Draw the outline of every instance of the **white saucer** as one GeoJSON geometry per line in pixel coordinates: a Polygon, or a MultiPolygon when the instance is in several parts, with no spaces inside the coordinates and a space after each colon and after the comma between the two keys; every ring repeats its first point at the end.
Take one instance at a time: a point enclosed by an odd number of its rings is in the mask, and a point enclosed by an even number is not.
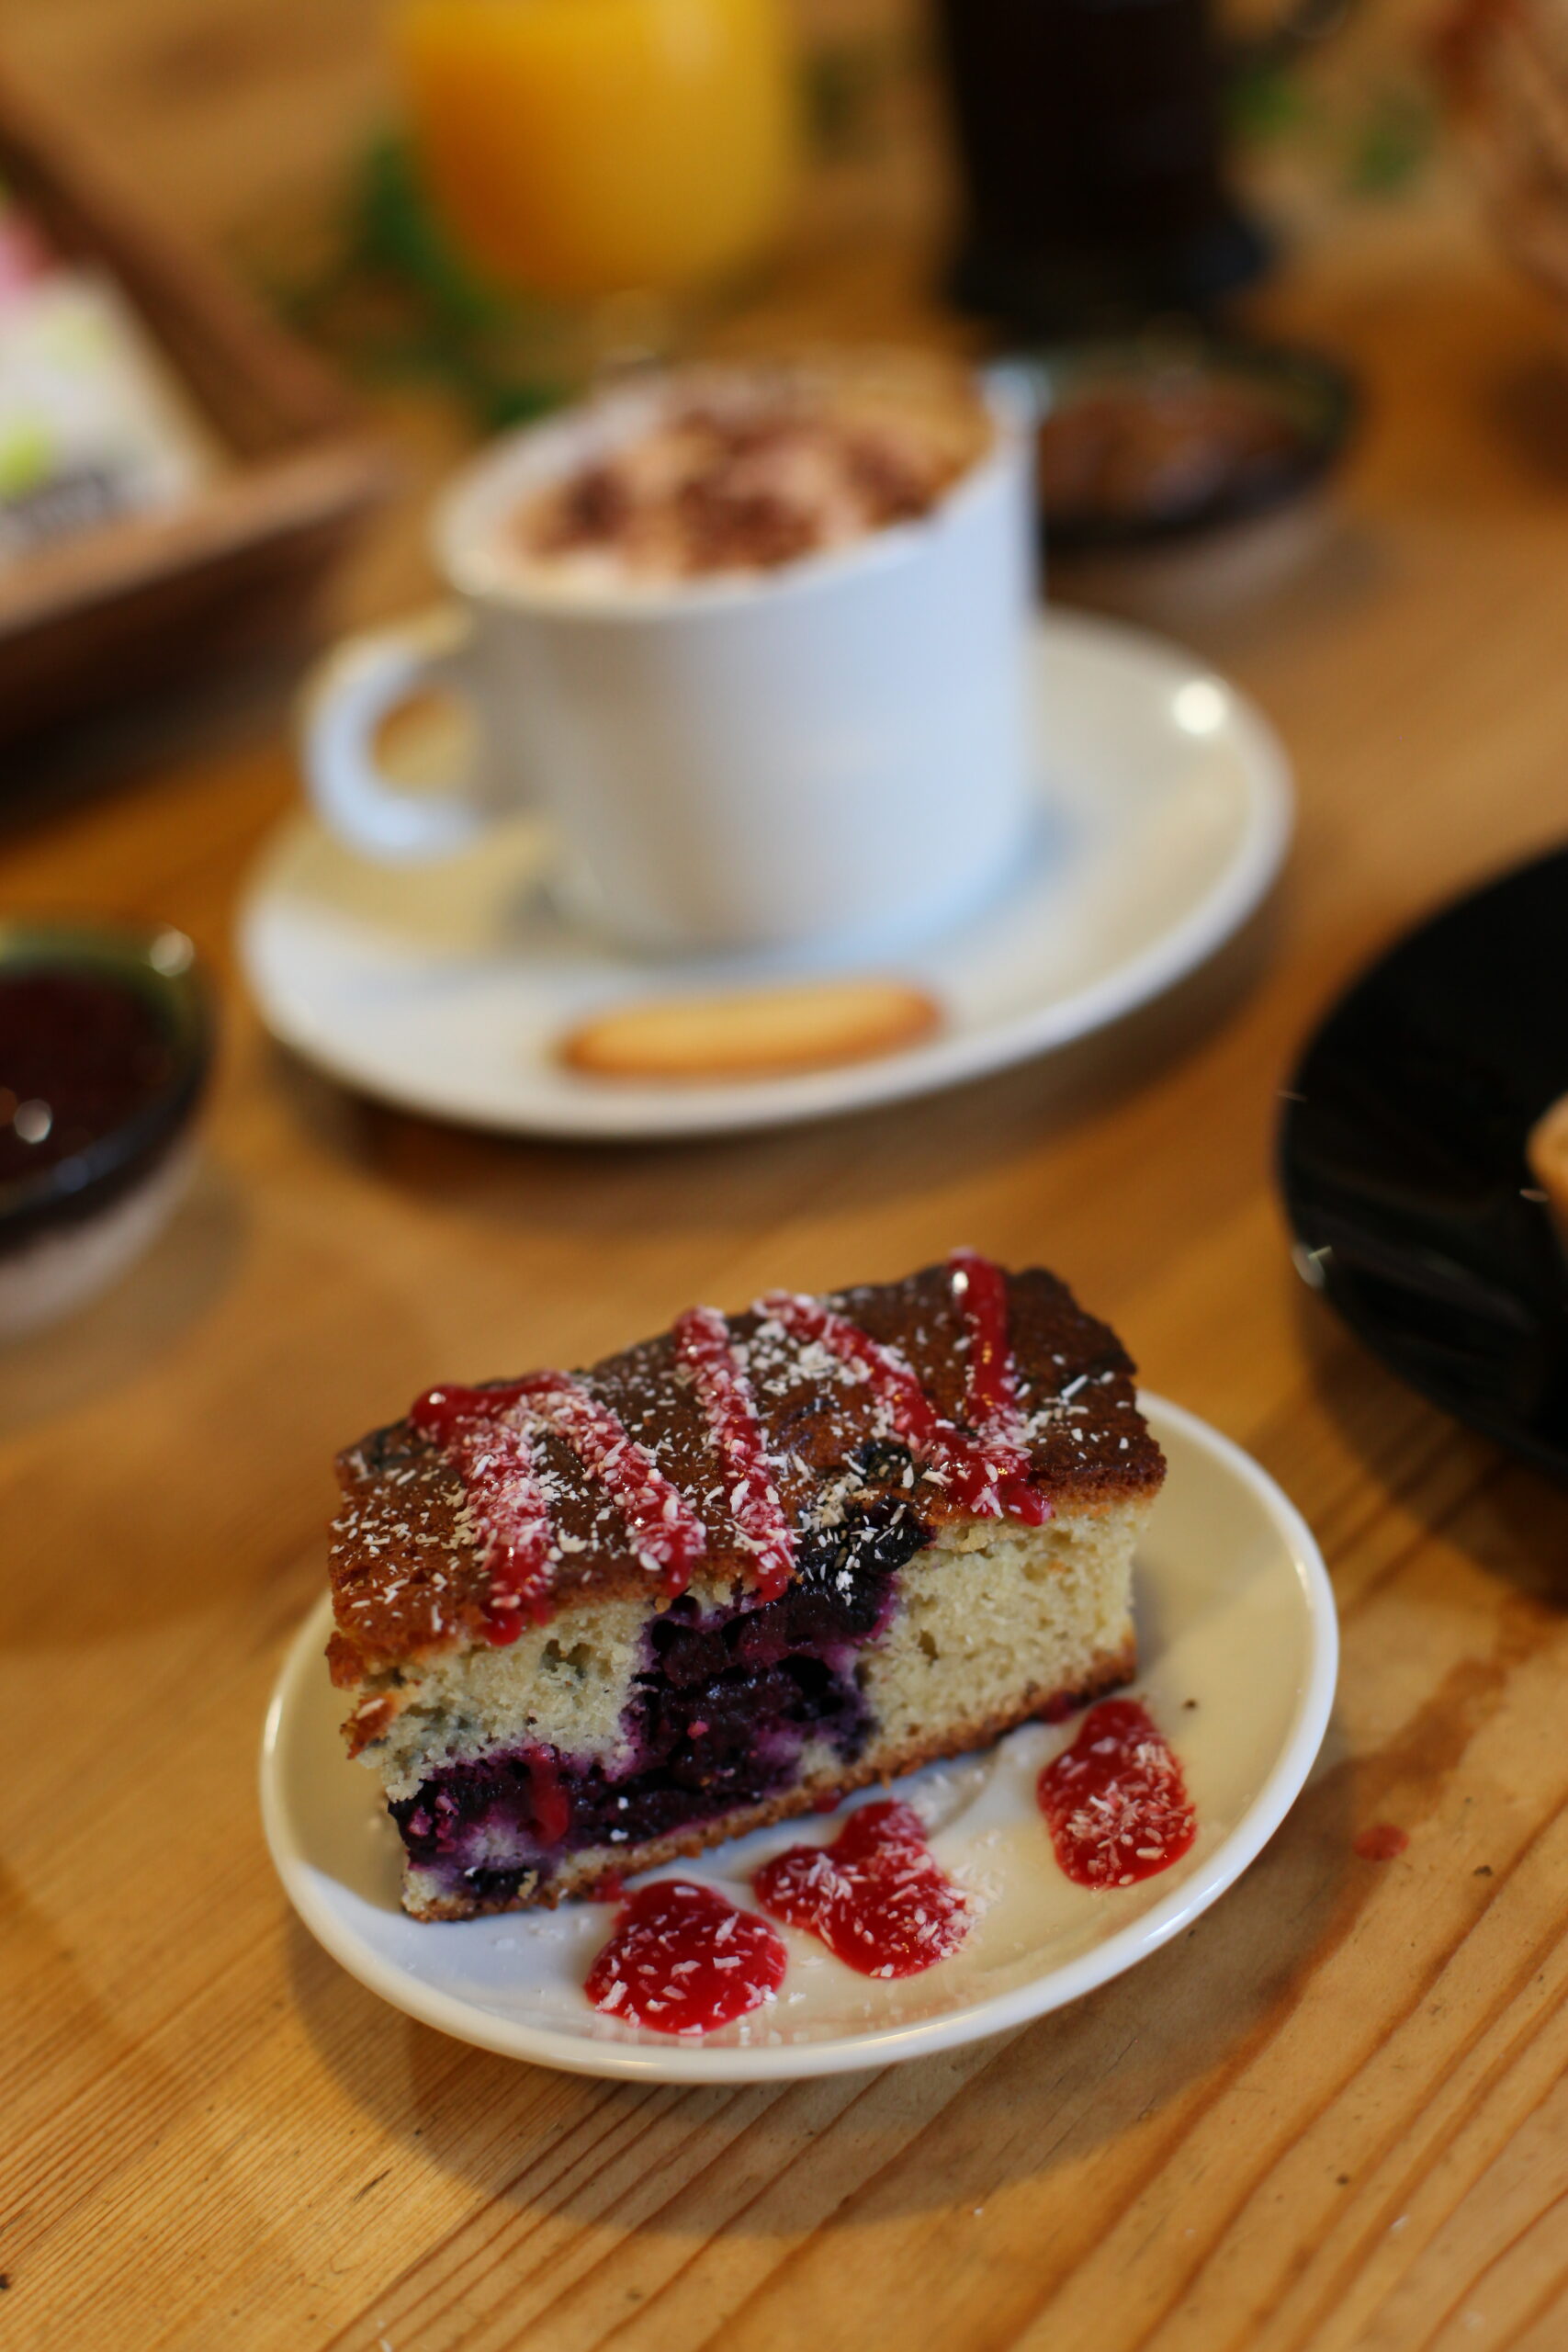
{"type": "MultiPolygon", "coordinates": [[[[1086,1892],[1060,1873],[1033,1793],[1038,1771],[1075,1727],[1025,1726],[980,1757],[927,1769],[899,1785],[927,1816],[937,1857],[979,1892],[983,1911],[960,1952],[920,1976],[886,1984],[851,1972],[807,1935],[784,1929],[791,1963],[778,2003],[699,2043],[674,2042],[605,2018],[588,2006],[581,1983],[614,1919],[613,1905],[591,1903],[453,1924],[417,1924],[398,1907],[398,1840],[371,1772],[346,1760],[337,1728],[344,1703],[326,1679],[327,1602],[312,1613],[291,1649],[268,1713],[261,1760],[262,1805],[270,1849],[292,1903],[319,1941],[367,1986],[416,2018],[479,2046],[569,2071],[649,2080],[714,2082],[805,2076],[908,2059],[1009,2029],[1076,1999],[1154,1952],[1230,1887],[1275,1831],[1306,1778],[1326,1726],[1336,1682],[1338,1635],[1331,1588],[1311,1532],[1272,1480],[1239,1448],[1179,1408],[1150,1396],[1141,1399],[1170,1471],[1137,1566],[1142,1672],[1137,1686],[1179,1757],[1201,1825],[1193,1849],[1172,1870],[1125,1890],[1086,1892]]],[[[657,1874],[710,1881],[750,1907],[749,1878],[768,1855],[804,1838],[832,1837],[836,1824],[808,1819],[761,1832],[657,1874]]]]}
{"type": "Polygon", "coordinates": [[[465,858],[414,873],[361,863],[302,815],[288,822],[264,855],[241,915],[240,954],[265,1020],[281,1040],[347,1084],[406,1109],[485,1128],[563,1136],[631,1139],[736,1130],[802,1120],[933,1091],[1066,1044],[1163,991],[1213,952],[1258,904],[1277,871],[1290,833],[1292,801],[1287,763],[1272,731],[1249,703],[1178,649],[1116,624],[1052,615],[1035,640],[1041,808],[1022,872],[981,915],[910,952],[863,956],[859,966],[908,978],[942,1005],[946,1024],[929,1042],[871,1062],[747,1083],[638,1086],[574,1074],[553,1058],[561,1034],[599,1008],[824,967],[750,960],[685,964],[640,960],[566,926],[542,888],[547,844],[538,825],[520,820],[465,858]]]}

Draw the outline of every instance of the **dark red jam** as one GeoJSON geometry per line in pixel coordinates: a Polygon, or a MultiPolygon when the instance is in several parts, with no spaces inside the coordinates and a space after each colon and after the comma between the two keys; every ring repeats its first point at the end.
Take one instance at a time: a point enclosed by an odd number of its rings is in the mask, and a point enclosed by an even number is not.
{"type": "Polygon", "coordinates": [[[954,1296],[964,1320],[967,1342],[964,1416],[997,1460],[1001,1506],[1005,1515],[1038,1525],[1049,1516],[1050,1502],[1030,1481],[1028,1443],[1018,1402],[1016,1371],[1010,1340],[1007,1276],[998,1265],[971,1250],[958,1250],[949,1257],[954,1296]]]}
{"type": "Polygon", "coordinates": [[[1091,1708],[1071,1746],[1057,1755],[1040,1775],[1038,1795],[1060,1867],[1077,1883],[1097,1889],[1127,1886],[1169,1868],[1191,1848],[1196,1833],[1196,1819],[1179,1763],[1145,1707],[1137,1701],[1117,1698],[1091,1708]]]}
{"type": "Polygon", "coordinates": [[[1360,1831],[1353,1841],[1353,1849],[1359,1859],[1375,1862],[1386,1862],[1400,1857],[1409,1846],[1409,1835],[1398,1826],[1387,1823],[1375,1823],[1360,1831]]]}
{"type": "Polygon", "coordinates": [[[966,1418],[976,1430],[987,1430],[996,1420],[1009,1425],[1017,1419],[1016,1376],[1010,1347],[1006,1275],[996,1263],[969,1250],[958,1250],[950,1256],[953,1290],[965,1323],[968,1344],[966,1362],[966,1418]]]}
{"type": "Polygon", "coordinates": [[[15,1182],[72,1158],[121,1127],[167,1092],[176,1070],[173,1047],[153,1011],[134,989],[109,978],[77,971],[34,969],[0,977],[0,1182],[15,1182]]]}
{"type": "Polygon", "coordinates": [[[535,1825],[541,1843],[547,1847],[564,1840],[571,1826],[572,1804],[552,1750],[537,1750],[531,1760],[535,1825]]]}
{"type": "Polygon", "coordinates": [[[970,1923],[966,1898],[931,1855],[919,1815],[907,1804],[882,1801],[853,1812],[832,1844],[793,1847],[761,1868],[752,1883],[756,1897],[775,1918],[816,1935],[838,1958],[863,1974],[887,1979],[917,1974],[949,1956],[964,1940],[970,1923]]]}
{"type": "Polygon", "coordinates": [[[764,1920],[739,1909],[710,1885],[668,1880],[641,1888],[624,1905],[612,1937],[594,1960],[584,1988],[592,2007],[664,2035],[706,2034],[745,2017],[775,1995],[786,1973],[785,1946],[764,1920]]]}

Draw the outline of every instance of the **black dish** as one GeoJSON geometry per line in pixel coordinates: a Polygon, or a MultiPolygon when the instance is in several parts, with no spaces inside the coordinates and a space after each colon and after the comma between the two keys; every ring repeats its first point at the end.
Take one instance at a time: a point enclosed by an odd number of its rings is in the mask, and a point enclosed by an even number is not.
{"type": "Polygon", "coordinates": [[[1188,544],[1283,508],[1313,492],[1339,461],[1355,424],[1358,406],[1351,379],[1333,359],[1314,350],[1214,336],[1201,331],[1164,329],[1126,340],[1064,345],[1021,363],[1044,420],[1105,392],[1122,398],[1146,391],[1153,401],[1171,384],[1212,387],[1243,394],[1277,420],[1287,436],[1269,457],[1228,465],[1171,503],[1134,512],[1084,506],[1056,511],[1042,497],[1042,526],[1048,555],[1132,553],[1188,544]]]}
{"type": "Polygon", "coordinates": [[[1398,942],[1342,996],[1308,1045],[1290,1082],[1279,1148],[1280,1175],[1303,1276],[1325,1294],[1361,1340],[1401,1377],[1445,1410],[1556,1476],[1568,1478],[1568,1259],[1525,1161],[1526,1136],[1537,1118],[1568,1086],[1568,849],[1522,866],[1448,907],[1398,942]]]}

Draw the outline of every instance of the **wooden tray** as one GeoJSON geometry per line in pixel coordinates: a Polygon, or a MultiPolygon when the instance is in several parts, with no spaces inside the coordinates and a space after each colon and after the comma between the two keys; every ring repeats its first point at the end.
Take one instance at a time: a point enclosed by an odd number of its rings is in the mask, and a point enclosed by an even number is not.
{"type": "Polygon", "coordinates": [[[0,74],[0,176],[65,255],[101,263],[123,290],[221,449],[224,469],[187,503],[159,515],[126,519],[57,543],[0,573],[0,741],[13,741],[57,719],[211,669],[216,662],[307,637],[319,585],[361,519],[392,487],[390,456],[360,425],[353,402],[332,377],[209,260],[165,226],[73,135],[0,74]]]}

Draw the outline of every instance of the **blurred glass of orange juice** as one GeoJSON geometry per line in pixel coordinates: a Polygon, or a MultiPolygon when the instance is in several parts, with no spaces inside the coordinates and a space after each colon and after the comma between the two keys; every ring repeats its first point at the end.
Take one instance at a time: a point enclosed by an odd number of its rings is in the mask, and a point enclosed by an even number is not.
{"type": "Polygon", "coordinates": [[[797,144],[795,79],[782,0],[401,0],[396,35],[416,142],[434,198],[470,256],[511,285],[568,300],[696,287],[760,254],[781,226],[797,144]]]}

